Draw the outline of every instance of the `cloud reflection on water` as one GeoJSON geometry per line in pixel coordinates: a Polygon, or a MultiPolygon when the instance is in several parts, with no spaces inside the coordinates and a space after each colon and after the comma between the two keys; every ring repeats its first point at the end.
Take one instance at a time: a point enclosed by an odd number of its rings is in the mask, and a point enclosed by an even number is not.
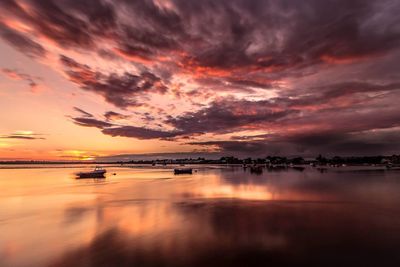
{"type": "MultiPolygon", "coordinates": [[[[156,225],[145,235],[134,233],[122,227],[112,227],[100,233],[89,244],[68,252],[49,266],[55,267],[72,266],[263,266],[271,264],[275,266],[337,266],[343,264],[347,266],[361,265],[380,266],[392,266],[400,260],[397,246],[400,236],[392,234],[399,228],[388,219],[390,214],[380,214],[376,217],[371,218],[370,210],[358,205],[326,204],[288,204],[245,201],[182,202],[168,208],[168,212],[183,215],[185,220],[171,229],[158,230],[156,225]]],[[[141,218],[146,225],[146,219],[155,220],[150,216],[139,216],[132,213],[130,228],[135,228],[134,218],[141,218]]]]}
{"type": "Polygon", "coordinates": [[[314,170],[278,172],[266,172],[262,175],[252,175],[240,168],[209,168],[205,166],[192,175],[174,176],[170,170],[109,168],[118,175],[108,177],[103,184],[91,180],[79,181],[68,178],[72,169],[36,170],[3,170],[1,177],[13,173],[13,180],[0,179],[10,190],[0,195],[4,209],[0,210],[1,219],[0,229],[3,234],[0,244],[0,266],[49,266],[53,267],[74,266],[122,266],[305,266],[399,266],[400,257],[398,245],[400,241],[400,221],[398,204],[400,199],[399,181],[397,172],[330,172],[321,174],[314,170]]]}

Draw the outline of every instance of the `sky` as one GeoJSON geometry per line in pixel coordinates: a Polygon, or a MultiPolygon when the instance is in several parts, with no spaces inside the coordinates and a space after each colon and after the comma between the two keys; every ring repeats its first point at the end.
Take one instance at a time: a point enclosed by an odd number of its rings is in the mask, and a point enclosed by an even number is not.
{"type": "Polygon", "coordinates": [[[222,155],[246,156],[291,155],[311,156],[324,155],[390,155],[400,152],[400,1],[394,0],[303,0],[79,0],[0,0],[0,160],[44,159],[57,160],[129,159],[139,155],[183,155],[187,156],[222,155]]]}

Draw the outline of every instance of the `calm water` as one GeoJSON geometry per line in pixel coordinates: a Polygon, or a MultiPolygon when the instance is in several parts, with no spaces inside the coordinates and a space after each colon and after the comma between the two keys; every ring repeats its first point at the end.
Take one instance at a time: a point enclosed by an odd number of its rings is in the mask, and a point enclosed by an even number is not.
{"type": "Polygon", "coordinates": [[[321,173],[311,168],[302,172],[294,170],[274,172],[265,172],[261,175],[251,174],[238,167],[196,166],[197,171],[192,175],[174,176],[170,168],[137,167],[133,168],[109,167],[107,179],[98,180],[88,179],[76,180],[72,174],[83,169],[79,166],[67,166],[70,168],[53,168],[4,169],[0,167],[0,266],[41,266],[67,267],[94,266],[98,267],[127,266],[350,266],[400,266],[400,171],[359,171],[343,168],[321,173]]]}

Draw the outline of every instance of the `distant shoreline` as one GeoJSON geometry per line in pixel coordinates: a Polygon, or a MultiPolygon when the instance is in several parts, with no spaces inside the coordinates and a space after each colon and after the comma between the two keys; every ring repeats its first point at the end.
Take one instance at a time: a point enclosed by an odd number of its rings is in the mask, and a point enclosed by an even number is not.
{"type": "Polygon", "coordinates": [[[360,156],[344,157],[336,156],[328,158],[320,155],[315,158],[292,157],[294,158],[276,156],[269,156],[262,158],[238,158],[231,156],[226,156],[219,159],[194,158],[158,159],[135,160],[103,161],[57,161],[35,160],[8,160],[0,161],[0,165],[78,165],[91,165],[95,164],[102,165],[127,165],[132,164],[155,165],[172,165],[176,164],[187,165],[202,165],[206,164],[225,165],[242,165],[240,164],[250,165],[254,164],[261,165],[302,165],[325,166],[373,166],[400,165],[400,155],[384,156],[360,156]]]}

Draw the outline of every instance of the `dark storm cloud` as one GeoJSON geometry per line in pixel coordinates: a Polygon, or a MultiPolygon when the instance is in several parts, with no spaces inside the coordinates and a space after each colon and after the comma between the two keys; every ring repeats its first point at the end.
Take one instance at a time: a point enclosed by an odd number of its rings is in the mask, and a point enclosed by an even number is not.
{"type": "Polygon", "coordinates": [[[221,141],[192,142],[188,144],[217,148],[224,153],[232,153],[245,155],[258,154],[312,154],[328,152],[343,154],[365,154],[390,152],[395,153],[400,147],[396,145],[400,142],[399,128],[400,124],[400,110],[397,105],[392,105],[391,98],[399,98],[400,84],[390,84],[348,83],[346,84],[335,84],[319,88],[320,94],[310,94],[297,98],[277,98],[266,101],[233,101],[232,105],[215,107],[216,103],[195,113],[189,113],[182,117],[168,120],[174,125],[183,129],[192,129],[207,132],[229,132],[241,129],[252,129],[273,131],[273,134],[268,134],[249,136],[233,136],[232,140],[221,141]],[[282,109],[288,115],[269,120],[265,113],[269,110],[275,110],[278,115],[282,109]],[[362,101],[354,101],[354,94],[362,94],[362,101]],[[340,104],[340,110],[336,107],[340,104]],[[365,96],[372,93],[372,96],[365,96]]]}
{"type": "Polygon", "coordinates": [[[135,14],[134,20],[136,25],[130,24],[122,24],[120,36],[118,43],[118,47],[125,55],[146,58],[159,55],[169,51],[174,51],[178,49],[183,37],[187,37],[185,33],[184,24],[181,15],[172,10],[160,8],[154,1],[124,1],[121,8],[126,8],[130,13],[135,14]]]}
{"type": "Polygon", "coordinates": [[[338,155],[367,155],[390,154],[397,154],[400,148],[400,136],[398,130],[393,130],[386,132],[380,132],[376,134],[369,132],[355,134],[348,134],[324,132],[303,134],[300,136],[292,135],[294,136],[279,137],[275,136],[269,137],[266,134],[264,139],[236,141],[237,140],[219,141],[191,142],[187,144],[202,146],[210,148],[216,148],[222,154],[231,154],[241,156],[254,156],[263,157],[269,155],[296,155],[315,156],[319,154],[327,154],[331,156],[338,155]]]}
{"type": "MultiPolygon", "coordinates": [[[[351,120],[357,117],[364,118],[380,118],[379,122],[363,119],[356,123],[349,123],[349,126],[359,126],[359,130],[376,126],[384,128],[391,126],[391,122],[396,121],[396,110],[380,109],[380,112],[375,112],[374,107],[365,104],[365,94],[370,93],[395,92],[400,88],[400,84],[396,83],[390,84],[377,84],[356,82],[348,83],[333,84],[322,87],[305,89],[302,96],[296,94],[264,100],[253,101],[240,99],[227,98],[212,102],[209,106],[203,108],[195,112],[188,112],[180,116],[173,118],[169,118],[166,122],[182,130],[190,129],[194,132],[222,132],[244,126],[256,124],[261,128],[264,124],[267,125],[276,123],[283,124],[291,123],[302,124],[319,120],[326,120],[334,117],[337,112],[335,106],[337,99],[341,100],[341,112],[336,115],[340,119],[347,119],[351,120]],[[363,97],[361,102],[356,106],[353,99],[353,94],[359,94],[363,97]],[[358,108],[364,114],[354,114],[354,108],[358,108]],[[315,94],[309,94],[310,89],[315,94]]],[[[370,96],[371,101],[379,99],[380,97],[370,96]]]]}
{"type": "Polygon", "coordinates": [[[76,118],[72,118],[73,122],[78,125],[81,126],[90,127],[94,127],[102,129],[106,127],[110,127],[114,125],[113,124],[92,118],[82,117],[74,117],[76,118]]]}
{"type": "Polygon", "coordinates": [[[160,34],[160,32],[154,29],[148,30],[141,28],[133,28],[129,26],[124,26],[121,35],[121,37],[118,42],[118,51],[124,55],[129,57],[129,56],[141,58],[146,60],[150,60],[155,56],[169,50],[174,50],[178,45],[176,41],[169,36],[160,34]]]}
{"type": "Polygon", "coordinates": [[[212,102],[208,107],[195,112],[189,112],[175,118],[168,118],[165,122],[182,131],[187,133],[228,132],[244,126],[248,126],[252,124],[262,124],[275,123],[284,118],[296,113],[298,112],[294,110],[276,110],[272,109],[273,105],[268,101],[253,101],[241,100],[227,99],[225,100],[212,102]]]}
{"type": "Polygon", "coordinates": [[[58,1],[45,1],[33,0],[26,2],[32,12],[28,12],[13,0],[8,0],[1,3],[7,12],[32,25],[39,33],[56,42],[61,46],[103,51],[97,44],[99,39],[106,41],[114,47],[108,51],[110,57],[114,53],[127,56],[134,61],[142,59],[156,61],[162,58],[180,55],[178,62],[168,62],[171,66],[176,63],[183,69],[208,76],[222,75],[232,86],[269,88],[269,85],[248,78],[249,72],[260,71],[266,74],[273,72],[288,76],[287,69],[308,67],[315,64],[353,61],[388,54],[399,46],[400,34],[398,27],[399,19],[396,12],[400,9],[400,5],[395,1],[386,0],[381,2],[356,0],[351,2],[342,0],[319,1],[315,0],[299,1],[290,0],[284,1],[238,0],[200,1],[177,0],[164,3],[152,1],[121,1],[114,3],[107,1],[84,0],[78,3],[72,0],[58,1]],[[241,74],[239,78],[233,79],[234,75],[230,71],[241,74]]]}
{"type": "Polygon", "coordinates": [[[170,140],[170,138],[173,138],[182,134],[181,132],[175,131],[166,131],[128,125],[118,125],[110,122],[122,119],[127,119],[131,116],[124,115],[116,112],[110,111],[106,112],[104,116],[107,120],[96,119],[92,114],[80,109],[75,107],[74,109],[79,112],[84,116],[82,117],[75,117],[67,116],[77,125],[87,127],[91,127],[101,129],[102,133],[106,135],[115,136],[135,138],[140,139],[161,139],[170,140]]]}
{"type": "Polygon", "coordinates": [[[254,93],[254,88],[258,88],[267,89],[271,88],[271,84],[264,84],[256,81],[236,79],[223,77],[201,77],[194,80],[202,86],[202,90],[196,90],[197,94],[200,95],[207,93],[224,92],[224,91],[234,93],[232,92],[250,93],[254,93]]]}
{"type": "Polygon", "coordinates": [[[160,54],[158,49],[175,50],[178,43],[173,37],[183,33],[183,29],[179,15],[173,12],[161,9],[151,1],[121,1],[117,3],[100,0],[84,0],[79,2],[72,0],[57,1],[49,0],[28,0],[24,4],[29,6],[29,12],[19,3],[13,0],[7,0],[0,3],[7,12],[30,25],[38,32],[62,47],[91,49],[96,48],[98,39],[107,40],[114,43],[117,51],[128,56],[149,58],[154,55],[160,54]],[[118,17],[118,11],[126,12],[130,15],[125,18],[118,17]]]}
{"type": "MultiPolygon", "coordinates": [[[[316,133],[301,134],[297,136],[290,136],[285,140],[281,140],[281,142],[285,142],[289,144],[299,152],[305,152],[309,154],[318,154],[326,152],[331,153],[351,155],[354,154],[368,154],[372,153],[379,154],[387,152],[394,152],[398,150],[400,146],[385,139],[388,133],[382,132],[377,136],[371,138],[371,132],[365,132],[357,133],[356,135],[349,133],[316,132],[316,133]]],[[[400,136],[398,135],[395,138],[400,141],[400,136]]]]}
{"type": "Polygon", "coordinates": [[[131,118],[129,117],[131,116],[122,114],[112,111],[106,111],[108,112],[104,113],[104,117],[105,117],[107,121],[117,120],[126,119],[131,118]]]}
{"type": "Polygon", "coordinates": [[[144,112],[146,113],[142,114],[142,120],[146,122],[152,122],[156,120],[157,119],[148,112],[144,112]]]}
{"type": "Polygon", "coordinates": [[[201,66],[216,67],[225,69],[248,66],[254,69],[269,69],[273,71],[278,71],[290,67],[302,67],[327,61],[344,60],[350,58],[361,58],[385,53],[398,47],[400,37],[397,25],[399,19],[394,12],[384,9],[386,5],[391,5],[395,9],[399,9],[399,5],[392,1],[379,4],[373,1],[278,1],[204,1],[197,3],[186,1],[176,1],[178,9],[185,10],[191,21],[195,21],[203,41],[204,49],[198,49],[190,55],[191,62],[201,66]],[[387,17],[381,16],[372,17],[381,12],[389,13],[387,17]]]}
{"type": "MultiPolygon", "coordinates": [[[[297,98],[273,98],[269,100],[251,101],[228,98],[212,102],[210,105],[194,112],[188,112],[176,117],[168,117],[164,122],[174,127],[173,131],[156,130],[126,125],[112,128],[107,127],[102,130],[104,134],[144,139],[167,138],[173,138],[196,134],[213,133],[227,133],[239,130],[269,130],[278,131],[273,135],[243,136],[232,141],[196,143],[190,143],[196,145],[220,146],[224,150],[230,151],[238,148],[244,152],[271,149],[275,151],[282,150],[289,145],[299,150],[322,145],[326,147],[330,144],[350,148],[360,145],[364,140],[352,140],[345,144],[335,142],[335,140],[347,140],[351,134],[377,129],[386,129],[400,126],[400,112],[396,106],[381,107],[386,103],[377,102],[376,106],[344,101],[351,95],[361,93],[397,93],[398,84],[390,84],[348,83],[346,84],[334,84],[319,88],[320,95],[308,95],[297,98]],[[334,106],[334,100],[339,98],[347,104],[342,106],[339,114],[334,106]],[[292,128],[291,132],[285,133],[285,128],[292,128]],[[245,140],[252,142],[237,142],[245,140]],[[310,108],[315,106],[316,110],[310,108]],[[332,105],[325,105],[332,102],[332,105]],[[260,140],[251,140],[255,138],[260,140]]],[[[114,116],[120,117],[121,113],[107,112],[104,116],[109,119],[114,116]]],[[[376,101],[376,97],[371,97],[372,101],[376,101]]],[[[372,147],[372,143],[368,147],[372,147]]]]}
{"type": "Polygon", "coordinates": [[[380,2],[355,0],[356,1],[334,0],[321,2],[317,0],[297,1],[263,1],[259,0],[247,1],[242,0],[200,1],[177,0],[169,2],[170,8],[163,7],[153,1],[123,1],[116,3],[105,1],[86,0],[78,2],[70,0],[61,1],[41,0],[32,0],[27,2],[31,11],[27,11],[13,0],[3,1],[2,6],[15,16],[31,24],[39,32],[63,46],[73,46],[87,48],[96,46],[96,39],[101,38],[114,41],[119,51],[130,56],[148,58],[180,50],[185,55],[183,65],[212,67],[224,69],[234,69],[240,67],[249,67],[254,70],[265,69],[276,71],[296,66],[301,67],[324,62],[369,57],[386,53],[398,47],[400,38],[398,26],[399,19],[396,13],[399,9],[398,2],[389,0],[380,2]],[[122,10],[131,15],[124,19],[120,14],[122,10]]]}
{"type": "Polygon", "coordinates": [[[386,91],[399,90],[400,88],[400,83],[395,83],[377,84],[362,82],[349,82],[345,83],[335,84],[328,87],[323,88],[327,89],[324,93],[324,97],[329,98],[340,96],[349,95],[359,93],[382,92],[386,91]]]}
{"type": "Polygon", "coordinates": [[[0,21],[0,35],[2,39],[3,39],[12,46],[23,53],[32,58],[43,57],[46,55],[46,51],[44,47],[38,43],[32,40],[28,37],[23,34],[16,31],[8,27],[0,21]]]}
{"type": "MultiPolygon", "coordinates": [[[[43,57],[47,50],[34,38],[43,37],[63,48],[85,53],[96,52],[104,58],[132,61],[141,70],[138,74],[127,73],[101,72],[72,58],[59,56],[67,77],[82,89],[103,96],[107,102],[124,109],[143,105],[143,97],[150,93],[166,94],[167,86],[177,73],[189,75],[196,89],[190,91],[170,88],[175,97],[187,101],[197,109],[164,119],[156,118],[174,128],[170,131],[115,124],[109,123],[116,119],[126,119],[125,115],[110,111],[104,114],[105,121],[94,118],[78,110],[82,115],[74,120],[78,125],[101,128],[104,134],[144,139],[159,138],[191,137],[204,133],[230,133],[240,130],[274,132],[274,137],[259,136],[260,140],[245,137],[241,140],[234,140],[200,143],[196,145],[217,146],[226,151],[289,150],[304,151],[308,149],[342,151],[354,149],[376,151],[390,148],[389,144],[378,140],[367,140],[364,132],[399,127],[400,111],[398,106],[400,78],[399,74],[400,16],[400,2],[393,0],[374,1],[356,0],[307,0],[303,1],[289,0],[212,0],[196,1],[186,0],[154,1],[148,0],[126,1],[87,0],[79,1],[28,0],[24,1],[5,0],[0,2],[5,17],[16,19],[32,27],[32,33],[22,33],[0,21],[0,33],[3,38],[21,51],[33,57],[43,57]],[[277,92],[277,97],[266,99],[247,97],[260,91],[272,89],[277,92]],[[241,99],[219,96],[228,93],[241,93],[241,99]]],[[[154,114],[148,114],[142,119],[148,123],[156,120],[154,114]]],[[[379,131],[378,136],[385,137],[379,131]]]]}
{"type": "MultiPolygon", "coordinates": [[[[390,102],[389,94],[396,98],[400,92],[400,82],[388,83],[378,83],[353,81],[351,82],[345,82],[329,84],[315,87],[301,88],[288,92],[281,92],[280,96],[270,99],[269,103],[278,108],[303,111],[302,115],[301,122],[317,120],[322,116],[326,118],[347,116],[350,109],[353,113],[349,115],[358,115],[361,119],[366,111],[370,115],[375,113],[379,114],[382,110],[376,102],[390,102]],[[361,113],[354,113],[357,109],[361,113]],[[325,113],[336,113],[336,115],[328,114],[325,113]]],[[[387,103],[383,106],[396,108],[391,103],[387,103]]],[[[373,126],[373,122],[367,119],[367,122],[373,126]]]]}
{"type": "MultiPolygon", "coordinates": [[[[347,103],[346,99],[356,94],[381,93],[389,93],[398,96],[399,84],[375,84],[358,82],[356,83],[341,83],[317,88],[321,93],[317,95],[308,94],[297,98],[273,98],[269,100],[252,101],[230,98],[220,99],[197,111],[185,113],[181,116],[173,117],[169,116],[164,122],[174,127],[174,130],[165,131],[127,125],[119,126],[114,126],[110,123],[98,120],[76,122],[81,125],[101,128],[103,133],[107,135],[129,137],[141,139],[165,139],[172,140],[190,135],[209,133],[213,134],[234,132],[240,130],[268,130],[275,133],[251,136],[235,136],[229,141],[190,142],[191,145],[211,146],[218,147],[221,151],[229,153],[262,153],[269,151],[275,153],[319,153],[325,150],[342,152],[344,153],[355,149],[359,151],[381,151],[396,147],[379,140],[380,133],[375,135],[375,140],[366,140],[368,130],[390,129],[400,126],[400,112],[397,106],[386,105],[386,98],[372,97],[370,101],[377,103],[367,105],[363,102],[357,103],[353,101],[347,103]],[[334,107],[336,98],[343,101],[340,112],[334,107]]],[[[112,118],[126,116],[111,111],[103,114],[108,121],[112,118]]]]}
{"type": "Polygon", "coordinates": [[[82,47],[89,48],[94,46],[96,37],[108,37],[112,36],[112,30],[115,25],[115,18],[114,9],[104,1],[86,0],[77,2],[72,0],[60,1],[44,0],[31,0],[24,3],[29,6],[29,11],[14,0],[7,0],[0,3],[5,10],[33,27],[39,33],[54,41],[59,45],[63,47],[82,47]]]}
{"type": "Polygon", "coordinates": [[[131,137],[139,139],[155,139],[160,138],[162,139],[174,137],[180,134],[180,133],[175,132],[171,132],[159,130],[150,129],[141,127],[131,126],[122,126],[120,127],[108,128],[101,130],[104,134],[112,136],[131,137]]]}
{"type": "Polygon", "coordinates": [[[106,101],[118,107],[123,108],[130,106],[137,106],[141,104],[134,98],[144,93],[165,93],[168,89],[163,83],[159,77],[149,72],[143,72],[137,75],[131,74],[126,72],[122,75],[115,73],[105,74],[94,70],[89,66],[79,63],[72,59],[62,55],[60,57],[60,62],[65,66],[65,72],[71,81],[79,85],[82,89],[102,95],[106,101]]]}
{"type": "Polygon", "coordinates": [[[261,82],[253,80],[245,79],[230,79],[229,82],[233,85],[235,85],[239,87],[246,87],[244,88],[252,87],[266,89],[270,89],[273,87],[271,83],[269,82],[261,82]]]}

